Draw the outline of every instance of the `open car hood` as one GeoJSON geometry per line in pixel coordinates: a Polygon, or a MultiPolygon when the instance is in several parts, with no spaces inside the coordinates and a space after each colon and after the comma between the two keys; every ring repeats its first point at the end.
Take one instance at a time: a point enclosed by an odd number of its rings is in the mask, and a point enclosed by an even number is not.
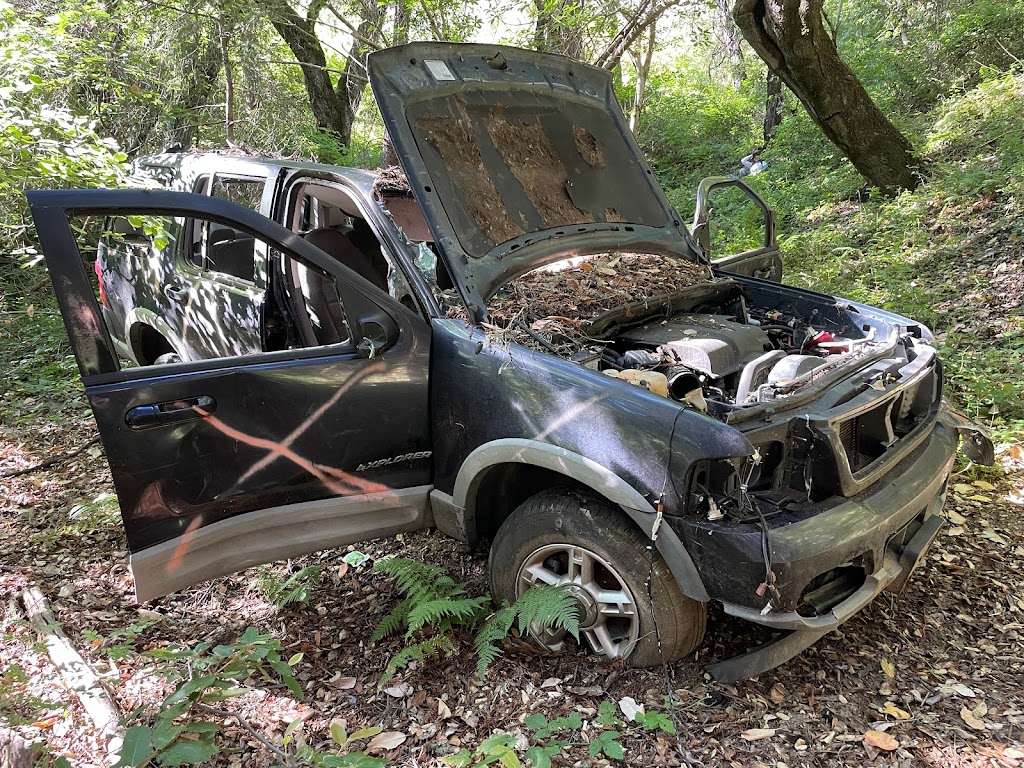
{"type": "Polygon", "coordinates": [[[575,252],[653,248],[699,259],[698,251],[638,149],[615,97],[610,72],[559,56],[494,45],[434,43],[415,43],[370,54],[368,77],[393,144],[445,262],[469,302],[482,304],[504,283],[522,273],[575,252]]]}

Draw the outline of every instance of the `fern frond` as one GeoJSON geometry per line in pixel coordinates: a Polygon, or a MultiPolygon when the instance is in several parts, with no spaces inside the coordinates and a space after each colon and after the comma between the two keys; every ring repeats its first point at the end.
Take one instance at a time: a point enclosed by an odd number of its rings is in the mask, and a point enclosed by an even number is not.
{"type": "Polygon", "coordinates": [[[518,626],[521,632],[526,633],[533,625],[537,628],[555,628],[567,631],[578,641],[579,637],[579,618],[577,614],[577,601],[564,587],[557,585],[533,586],[521,595],[511,607],[515,612],[518,619],[518,626]]]}
{"type": "Polygon", "coordinates": [[[512,607],[505,605],[494,614],[484,625],[477,634],[474,640],[474,648],[478,657],[476,674],[480,679],[484,678],[491,664],[503,653],[497,643],[508,635],[516,616],[516,612],[512,607]]]}
{"type": "Polygon", "coordinates": [[[264,567],[259,570],[257,576],[257,584],[274,606],[281,609],[294,602],[303,603],[307,602],[309,598],[310,587],[320,581],[323,566],[311,565],[301,569],[285,580],[269,567],[264,567]]]}
{"type": "Polygon", "coordinates": [[[511,605],[506,604],[493,615],[478,632],[474,641],[474,648],[478,657],[477,676],[483,679],[492,663],[501,655],[502,651],[498,643],[508,635],[514,624],[518,624],[520,632],[525,634],[532,628],[537,629],[556,628],[564,630],[579,640],[579,619],[577,613],[577,602],[565,588],[556,585],[532,586],[511,605]]]}
{"type": "Polygon", "coordinates": [[[456,653],[457,647],[450,636],[442,634],[430,637],[420,642],[407,646],[394,655],[389,661],[381,677],[378,681],[377,687],[382,688],[395,674],[400,669],[407,668],[412,661],[422,663],[440,658],[442,655],[450,657],[456,653]]]}
{"type": "Polygon", "coordinates": [[[407,618],[414,604],[411,598],[406,598],[398,603],[381,621],[375,629],[371,636],[370,640],[371,644],[376,643],[385,638],[398,633],[406,623],[407,618]]]}
{"type": "Polygon", "coordinates": [[[444,573],[443,569],[435,565],[418,561],[395,557],[375,562],[373,571],[391,577],[399,591],[416,602],[420,602],[443,596],[460,596],[465,594],[465,590],[444,573]]]}
{"type": "Polygon", "coordinates": [[[422,662],[424,657],[423,643],[417,643],[405,647],[391,657],[382,674],[378,682],[378,688],[380,688],[392,678],[398,670],[406,668],[410,662],[415,661],[422,662]]]}
{"type": "Polygon", "coordinates": [[[468,598],[454,599],[447,597],[429,600],[415,605],[409,613],[407,619],[407,629],[406,638],[410,637],[419,629],[425,625],[435,625],[445,620],[448,626],[474,624],[476,619],[490,602],[490,598],[486,596],[478,598],[468,598]]]}

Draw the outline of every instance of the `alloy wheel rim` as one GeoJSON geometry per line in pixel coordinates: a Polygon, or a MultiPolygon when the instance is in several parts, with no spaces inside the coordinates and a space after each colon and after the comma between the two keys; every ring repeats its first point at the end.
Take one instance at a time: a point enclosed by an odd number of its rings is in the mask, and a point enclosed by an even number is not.
{"type": "MultiPolygon", "coordinates": [[[[635,598],[622,577],[610,562],[586,547],[567,544],[550,544],[536,550],[525,559],[516,577],[516,593],[519,597],[532,586],[551,585],[564,586],[577,602],[577,611],[580,621],[580,634],[595,654],[608,658],[626,657],[633,650],[639,636],[639,620],[635,598]]],[[[530,631],[535,640],[548,649],[557,652],[563,650],[567,634],[564,630],[531,626],[530,631]]]]}

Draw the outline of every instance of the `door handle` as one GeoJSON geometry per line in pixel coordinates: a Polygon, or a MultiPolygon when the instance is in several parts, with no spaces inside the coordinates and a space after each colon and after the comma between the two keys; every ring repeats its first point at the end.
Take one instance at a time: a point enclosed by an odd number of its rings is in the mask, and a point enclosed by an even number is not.
{"type": "Polygon", "coordinates": [[[131,409],[126,413],[125,422],[131,429],[140,430],[173,424],[195,419],[200,419],[212,413],[216,408],[216,402],[212,397],[204,395],[196,397],[160,403],[137,406],[131,409]]]}
{"type": "Polygon", "coordinates": [[[176,286],[172,284],[164,287],[164,294],[173,300],[178,301],[184,300],[188,293],[188,288],[186,287],[176,286]]]}

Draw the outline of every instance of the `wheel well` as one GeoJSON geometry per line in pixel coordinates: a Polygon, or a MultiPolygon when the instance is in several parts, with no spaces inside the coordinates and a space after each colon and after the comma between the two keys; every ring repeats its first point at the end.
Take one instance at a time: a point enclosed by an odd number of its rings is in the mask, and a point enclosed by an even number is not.
{"type": "Polygon", "coordinates": [[[475,497],[475,503],[477,535],[482,538],[493,538],[502,524],[514,510],[530,497],[548,488],[561,487],[596,495],[592,489],[582,483],[555,471],[529,464],[510,463],[497,465],[489,469],[479,483],[475,497]]]}
{"type": "Polygon", "coordinates": [[[131,344],[140,365],[151,365],[161,355],[175,351],[166,338],[151,326],[140,323],[131,328],[131,344]]]}

